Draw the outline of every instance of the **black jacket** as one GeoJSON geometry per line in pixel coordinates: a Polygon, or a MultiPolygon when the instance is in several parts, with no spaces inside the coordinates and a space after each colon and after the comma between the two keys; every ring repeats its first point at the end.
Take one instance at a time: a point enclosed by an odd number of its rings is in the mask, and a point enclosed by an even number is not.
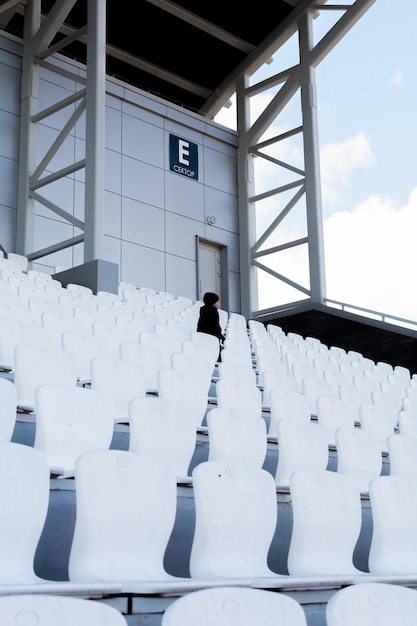
{"type": "Polygon", "coordinates": [[[197,325],[197,331],[216,336],[220,341],[224,341],[225,338],[222,332],[219,319],[219,315],[218,311],[216,307],[212,305],[203,305],[200,309],[198,322],[197,325]]]}

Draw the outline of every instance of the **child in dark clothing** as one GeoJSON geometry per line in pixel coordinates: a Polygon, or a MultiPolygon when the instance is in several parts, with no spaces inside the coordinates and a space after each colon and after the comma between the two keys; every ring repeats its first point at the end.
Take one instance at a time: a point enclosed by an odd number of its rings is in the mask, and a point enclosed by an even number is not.
{"type": "MultiPolygon", "coordinates": [[[[225,340],[220,324],[218,310],[220,307],[220,302],[219,297],[217,294],[210,292],[206,292],[203,297],[204,305],[200,308],[199,317],[197,325],[197,331],[212,335],[218,338],[219,343],[225,340]]],[[[220,349],[219,352],[219,361],[221,360],[220,355],[220,349]]]]}

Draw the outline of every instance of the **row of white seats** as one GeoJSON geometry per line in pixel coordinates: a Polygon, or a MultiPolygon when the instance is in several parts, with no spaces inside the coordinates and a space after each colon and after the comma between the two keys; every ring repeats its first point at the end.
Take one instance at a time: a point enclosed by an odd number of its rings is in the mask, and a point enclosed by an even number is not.
{"type": "MultiPolygon", "coordinates": [[[[198,624],[202,626],[230,626],[238,620],[239,626],[252,626],[255,622],[259,626],[307,626],[306,616],[301,605],[289,596],[266,590],[232,586],[197,590],[174,600],[163,613],[161,626],[183,626],[187,624],[198,624]]],[[[383,583],[364,583],[338,590],[326,603],[325,616],[326,626],[373,626],[376,622],[380,626],[390,626],[396,622],[404,626],[414,626],[417,609],[417,591],[403,586],[383,583]]],[[[118,610],[109,605],[91,600],[53,595],[47,596],[27,594],[0,597],[0,619],[4,624],[21,623],[22,619],[35,616],[41,626],[53,626],[64,621],[67,626],[76,626],[87,623],[91,626],[127,626],[127,620],[118,610]]]]}

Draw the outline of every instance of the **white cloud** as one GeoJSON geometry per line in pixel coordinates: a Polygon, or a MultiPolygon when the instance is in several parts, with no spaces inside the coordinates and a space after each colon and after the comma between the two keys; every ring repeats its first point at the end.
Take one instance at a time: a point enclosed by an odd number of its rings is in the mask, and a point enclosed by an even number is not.
{"type": "Polygon", "coordinates": [[[347,185],[349,181],[349,174],[359,167],[364,168],[370,167],[374,162],[374,157],[368,140],[363,133],[358,133],[356,136],[349,138],[342,143],[328,144],[323,147],[320,153],[320,163],[323,199],[329,204],[335,204],[339,196],[338,187],[347,185]]]}
{"type": "Polygon", "coordinates": [[[327,294],[329,298],[353,304],[384,313],[417,320],[417,305],[414,286],[414,269],[417,265],[417,252],[415,244],[415,234],[417,227],[417,187],[411,193],[407,203],[404,207],[397,207],[391,199],[374,196],[365,201],[350,212],[341,212],[333,215],[324,222],[325,252],[327,287],[327,294]]]}

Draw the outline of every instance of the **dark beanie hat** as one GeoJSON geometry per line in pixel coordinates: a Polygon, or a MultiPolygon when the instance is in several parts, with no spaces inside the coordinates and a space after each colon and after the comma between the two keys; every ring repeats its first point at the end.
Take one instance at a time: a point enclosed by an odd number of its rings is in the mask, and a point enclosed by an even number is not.
{"type": "Polygon", "coordinates": [[[219,296],[216,294],[212,292],[206,292],[203,297],[203,301],[205,305],[213,305],[217,302],[219,301],[219,296]]]}

